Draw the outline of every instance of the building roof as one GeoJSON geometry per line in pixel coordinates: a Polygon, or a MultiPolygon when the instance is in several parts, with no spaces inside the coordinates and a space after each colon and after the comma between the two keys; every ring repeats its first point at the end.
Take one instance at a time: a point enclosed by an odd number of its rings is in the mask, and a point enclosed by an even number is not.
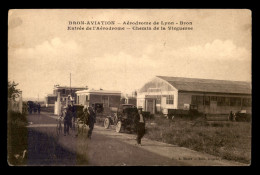
{"type": "Polygon", "coordinates": [[[53,94],[47,94],[47,97],[57,97],[57,95],[53,94]]]}
{"type": "Polygon", "coordinates": [[[250,94],[251,94],[251,83],[247,82],[239,81],[217,80],[211,79],[207,79],[189,78],[177,77],[157,76],[157,77],[166,81],[174,87],[180,91],[192,91],[205,92],[226,93],[250,94]]]}
{"type": "Polygon", "coordinates": [[[91,89],[87,90],[76,91],[76,94],[101,94],[116,95],[121,95],[121,91],[117,91],[105,90],[94,90],[92,89],[90,90],[91,89]]]}
{"type": "Polygon", "coordinates": [[[54,89],[82,89],[82,90],[87,88],[85,87],[75,87],[71,86],[73,87],[67,86],[55,86],[54,89]]]}

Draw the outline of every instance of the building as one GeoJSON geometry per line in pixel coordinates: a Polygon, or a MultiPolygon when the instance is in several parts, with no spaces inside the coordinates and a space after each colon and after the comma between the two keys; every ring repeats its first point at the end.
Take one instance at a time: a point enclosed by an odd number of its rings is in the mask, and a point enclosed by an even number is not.
{"type": "Polygon", "coordinates": [[[93,90],[85,90],[77,91],[76,94],[76,104],[87,106],[90,106],[95,103],[102,103],[104,108],[116,108],[120,105],[121,93],[120,91],[116,91],[100,90],[95,90],[91,89],[93,90]]]}
{"type": "Polygon", "coordinates": [[[45,98],[45,103],[46,107],[50,106],[54,106],[55,102],[56,100],[57,102],[57,95],[52,94],[48,94],[45,98]]]}
{"type": "Polygon", "coordinates": [[[57,102],[58,93],[60,93],[60,99],[63,105],[65,104],[67,100],[69,95],[73,98],[69,99],[75,102],[75,94],[76,96],[75,92],[80,90],[84,90],[87,88],[85,87],[73,87],[63,86],[55,85],[53,89],[53,94],[48,94],[45,98],[45,102],[46,106],[54,106],[55,102],[56,100],[57,102]]]}
{"type": "Polygon", "coordinates": [[[139,91],[137,95],[137,106],[142,107],[144,111],[148,111],[152,113],[162,112],[167,114],[169,109],[185,109],[189,108],[189,105],[194,104],[198,106],[199,112],[210,114],[226,114],[231,111],[245,110],[251,113],[251,83],[247,82],[219,80],[187,78],[177,77],[156,76],[155,78],[145,84],[139,91]]]}
{"type": "Polygon", "coordinates": [[[70,94],[72,98],[74,98],[76,94],[75,92],[78,91],[82,90],[86,90],[86,87],[76,87],[60,86],[54,86],[53,93],[53,94],[57,96],[58,95],[58,91],[59,93],[60,91],[61,101],[66,101],[66,100],[70,94]]]}
{"type": "Polygon", "coordinates": [[[136,99],[137,95],[137,92],[135,91],[131,93],[133,94],[131,95],[125,94],[123,95],[122,93],[121,98],[121,104],[131,104],[136,105],[137,103],[137,97],[136,99]]]}

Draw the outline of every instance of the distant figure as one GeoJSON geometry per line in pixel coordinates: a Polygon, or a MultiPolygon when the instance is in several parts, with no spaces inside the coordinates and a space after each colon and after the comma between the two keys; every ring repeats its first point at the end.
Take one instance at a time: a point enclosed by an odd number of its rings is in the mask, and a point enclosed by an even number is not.
{"type": "Polygon", "coordinates": [[[138,109],[138,115],[136,115],[134,121],[136,127],[137,135],[137,139],[136,137],[137,143],[137,145],[141,146],[141,140],[145,133],[145,119],[142,114],[142,109],[138,109]]]}
{"type": "Polygon", "coordinates": [[[69,136],[69,129],[72,123],[72,110],[70,106],[69,105],[66,109],[65,113],[64,122],[64,135],[65,137],[67,133],[69,136]]]}
{"type": "Polygon", "coordinates": [[[233,121],[233,119],[234,115],[232,111],[230,111],[229,117],[229,121],[233,121]]]}
{"type": "Polygon", "coordinates": [[[33,107],[34,115],[37,111],[37,103],[35,103],[34,102],[33,107]]]}
{"type": "Polygon", "coordinates": [[[233,121],[236,121],[236,117],[237,117],[235,112],[233,115],[233,121]]]}
{"type": "Polygon", "coordinates": [[[32,110],[33,108],[31,104],[29,104],[28,107],[29,114],[32,114],[32,110]]]}
{"type": "Polygon", "coordinates": [[[93,107],[88,107],[88,111],[87,111],[89,116],[88,121],[89,129],[88,134],[88,138],[91,139],[93,128],[94,130],[94,123],[96,123],[96,114],[93,107]]]}
{"type": "Polygon", "coordinates": [[[40,114],[41,108],[41,106],[39,102],[37,106],[38,112],[38,114],[40,114]]]}

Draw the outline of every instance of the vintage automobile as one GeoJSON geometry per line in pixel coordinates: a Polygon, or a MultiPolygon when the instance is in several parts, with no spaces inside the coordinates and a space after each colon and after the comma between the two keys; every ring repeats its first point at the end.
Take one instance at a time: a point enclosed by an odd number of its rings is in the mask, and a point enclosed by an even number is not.
{"type": "Polygon", "coordinates": [[[244,110],[239,110],[241,111],[237,111],[235,114],[235,121],[242,122],[250,122],[251,120],[251,114],[247,112],[249,111],[244,110]]]}
{"type": "Polygon", "coordinates": [[[132,104],[121,104],[118,108],[116,112],[111,115],[106,117],[104,121],[104,126],[107,130],[110,126],[110,125],[114,125],[116,129],[116,132],[121,132],[127,130],[130,132],[135,131],[134,120],[135,116],[138,115],[138,110],[136,106],[132,104]]]}
{"type": "Polygon", "coordinates": [[[199,113],[198,110],[198,106],[193,104],[189,104],[188,107],[189,108],[183,109],[170,109],[169,108],[167,117],[173,119],[175,117],[181,117],[179,118],[186,117],[186,118],[189,117],[191,119],[201,116],[202,116],[202,113],[199,113]]]}

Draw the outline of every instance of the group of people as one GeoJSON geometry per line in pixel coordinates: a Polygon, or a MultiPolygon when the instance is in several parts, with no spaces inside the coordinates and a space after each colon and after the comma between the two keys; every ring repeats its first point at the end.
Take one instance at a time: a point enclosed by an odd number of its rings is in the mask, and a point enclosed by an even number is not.
{"type": "MultiPolygon", "coordinates": [[[[143,115],[142,114],[142,109],[139,109],[138,111],[138,115],[136,115],[134,119],[134,123],[136,128],[137,135],[136,139],[137,141],[136,145],[141,146],[141,140],[145,133],[145,119],[143,115]]],[[[69,135],[69,128],[72,128],[72,122],[75,122],[77,114],[75,108],[72,106],[68,106],[64,112],[63,111],[62,116],[64,116],[64,135],[65,137],[68,133],[69,135]]],[[[84,113],[84,115],[85,121],[89,128],[87,136],[90,140],[91,139],[93,128],[94,130],[94,123],[96,123],[96,112],[93,104],[92,106],[85,108],[84,113]]],[[[76,138],[78,135],[78,133],[76,133],[75,136],[76,138]]]]}
{"type": "MultiPolygon", "coordinates": [[[[62,116],[64,117],[64,136],[69,135],[69,128],[72,128],[72,122],[75,122],[77,117],[77,110],[72,106],[70,105],[64,109],[67,109],[62,112],[62,116]]],[[[89,107],[84,110],[84,120],[85,124],[89,126],[88,135],[87,135],[89,139],[91,139],[93,128],[94,130],[94,124],[96,121],[96,113],[93,106],[91,107],[89,107]]],[[[76,138],[78,135],[78,131],[75,135],[76,138]]]]}
{"type": "Polygon", "coordinates": [[[29,104],[28,106],[28,110],[29,114],[33,114],[31,113],[34,112],[34,114],[38,112],[39,115],[41,111],[41,107],[40,103],[32,103],[34,104],[29,104]]]}

